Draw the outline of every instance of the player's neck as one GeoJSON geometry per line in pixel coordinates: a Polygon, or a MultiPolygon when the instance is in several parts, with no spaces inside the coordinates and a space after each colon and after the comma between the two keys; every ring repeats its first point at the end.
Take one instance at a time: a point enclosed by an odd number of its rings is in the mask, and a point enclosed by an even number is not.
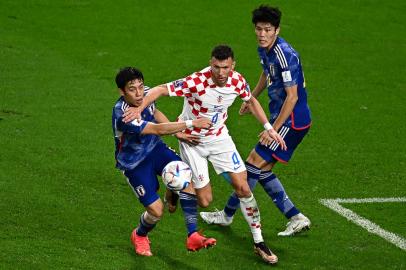
{"type": "Polygon", "coordinates": [[[216,87],[224,87],[227,83],[228,79],[225,83],[220,83],[215,81],[214,79],[213,81],[216,87]]]}
{"type": "Polygon", "coordinates": [[[276,36],[272,43],[267,47],[266,48],[267,53],[268,52],[272,49],[276,42],[278,38],[278,36],[276,36]]]}

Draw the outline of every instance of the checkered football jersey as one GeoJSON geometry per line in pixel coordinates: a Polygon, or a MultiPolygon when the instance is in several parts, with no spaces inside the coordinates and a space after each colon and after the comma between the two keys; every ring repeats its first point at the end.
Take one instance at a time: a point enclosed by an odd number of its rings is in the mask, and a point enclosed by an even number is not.
{"type": "Polygon", "coordinates": [[[225,122],[228,116],[227,110],[238,96],[244,101],[248,101],[251,97],[249,86],[243,76],[239,73],[235,71],[230,72],[226,85],[222,87],[216,86],[212,79],[211,67],[208,67],[202,70],[184,78],[168,83],[167,86],[170,96],[181,96],[185,98],[184,103],[183,110],[178,120],[192,120],[204,117],[211,119],[213,124],[212,128],[208,129],[191,128],[185,130],[186,133],[200,136],[203,143],[224,136],[228,136],[228,131],[225,122]]]}

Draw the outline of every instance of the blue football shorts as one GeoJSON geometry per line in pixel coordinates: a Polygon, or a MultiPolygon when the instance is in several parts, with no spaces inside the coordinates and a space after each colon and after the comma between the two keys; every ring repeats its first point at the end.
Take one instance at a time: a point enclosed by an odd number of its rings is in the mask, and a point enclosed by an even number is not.
{"type": "Polygon", "coordinates": [[[287,146],[287,151],[282,150],[278,143],[274,141],[268,146],[263,145],[259,143],[256,145],[255,150],[266,162],[270,163],[274,163],[278,161],[283,163],[287,163],[291,158],[295,150],[300,143],[308,132],[311,127],[301,130],[296,130],[288,126],[282,126],[278,132],[282,137],[284,139],[287,146]]]}
{"type": "Polygon", "coordinates": [[[124,174],[127,178],[129,183],[140,202],[146,207],[154,202],[160,198],[157,192],[159,189],[159,183],[157,175],[161,175],[163,169],[169,162],[181,160],[181,158],[176,154],[174,150],[170,149],[167,145],[162,142],[157,144],[151,152],[147,156],[142,162],[133,169],[124,171],[124,174]]]}

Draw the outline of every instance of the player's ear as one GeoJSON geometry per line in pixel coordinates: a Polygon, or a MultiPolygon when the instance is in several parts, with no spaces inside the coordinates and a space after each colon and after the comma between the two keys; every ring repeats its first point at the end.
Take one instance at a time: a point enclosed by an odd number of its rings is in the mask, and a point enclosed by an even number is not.
{"type": "Polygon", "coordinates": [[[278,35],[280,30],[280,27],[276,28],[276,32],[275,30],[276,34],[277,35],[278,35]]]}
{"type": "Polygon", "coordinates": [[[235,69],[236,61],[233,61],[232,66],[232,70],[234,70],[235,69]]]}
{"type": "Polygon", "coordinates": [[[124,96],[124,91],[120,88],[118,88],[118,90],[121,96],[124,96]]]}

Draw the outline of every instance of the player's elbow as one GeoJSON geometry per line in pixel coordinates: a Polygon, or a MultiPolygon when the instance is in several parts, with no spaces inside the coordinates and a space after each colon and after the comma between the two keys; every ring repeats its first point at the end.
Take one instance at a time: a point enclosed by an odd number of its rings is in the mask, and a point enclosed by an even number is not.
{"type": "Polygon", "coordinates": [[[296,103],[298,100],[298,96],[296,95],[289,95],[287,98],[288,101],[293,104],[297,104],[296,103]]]}

